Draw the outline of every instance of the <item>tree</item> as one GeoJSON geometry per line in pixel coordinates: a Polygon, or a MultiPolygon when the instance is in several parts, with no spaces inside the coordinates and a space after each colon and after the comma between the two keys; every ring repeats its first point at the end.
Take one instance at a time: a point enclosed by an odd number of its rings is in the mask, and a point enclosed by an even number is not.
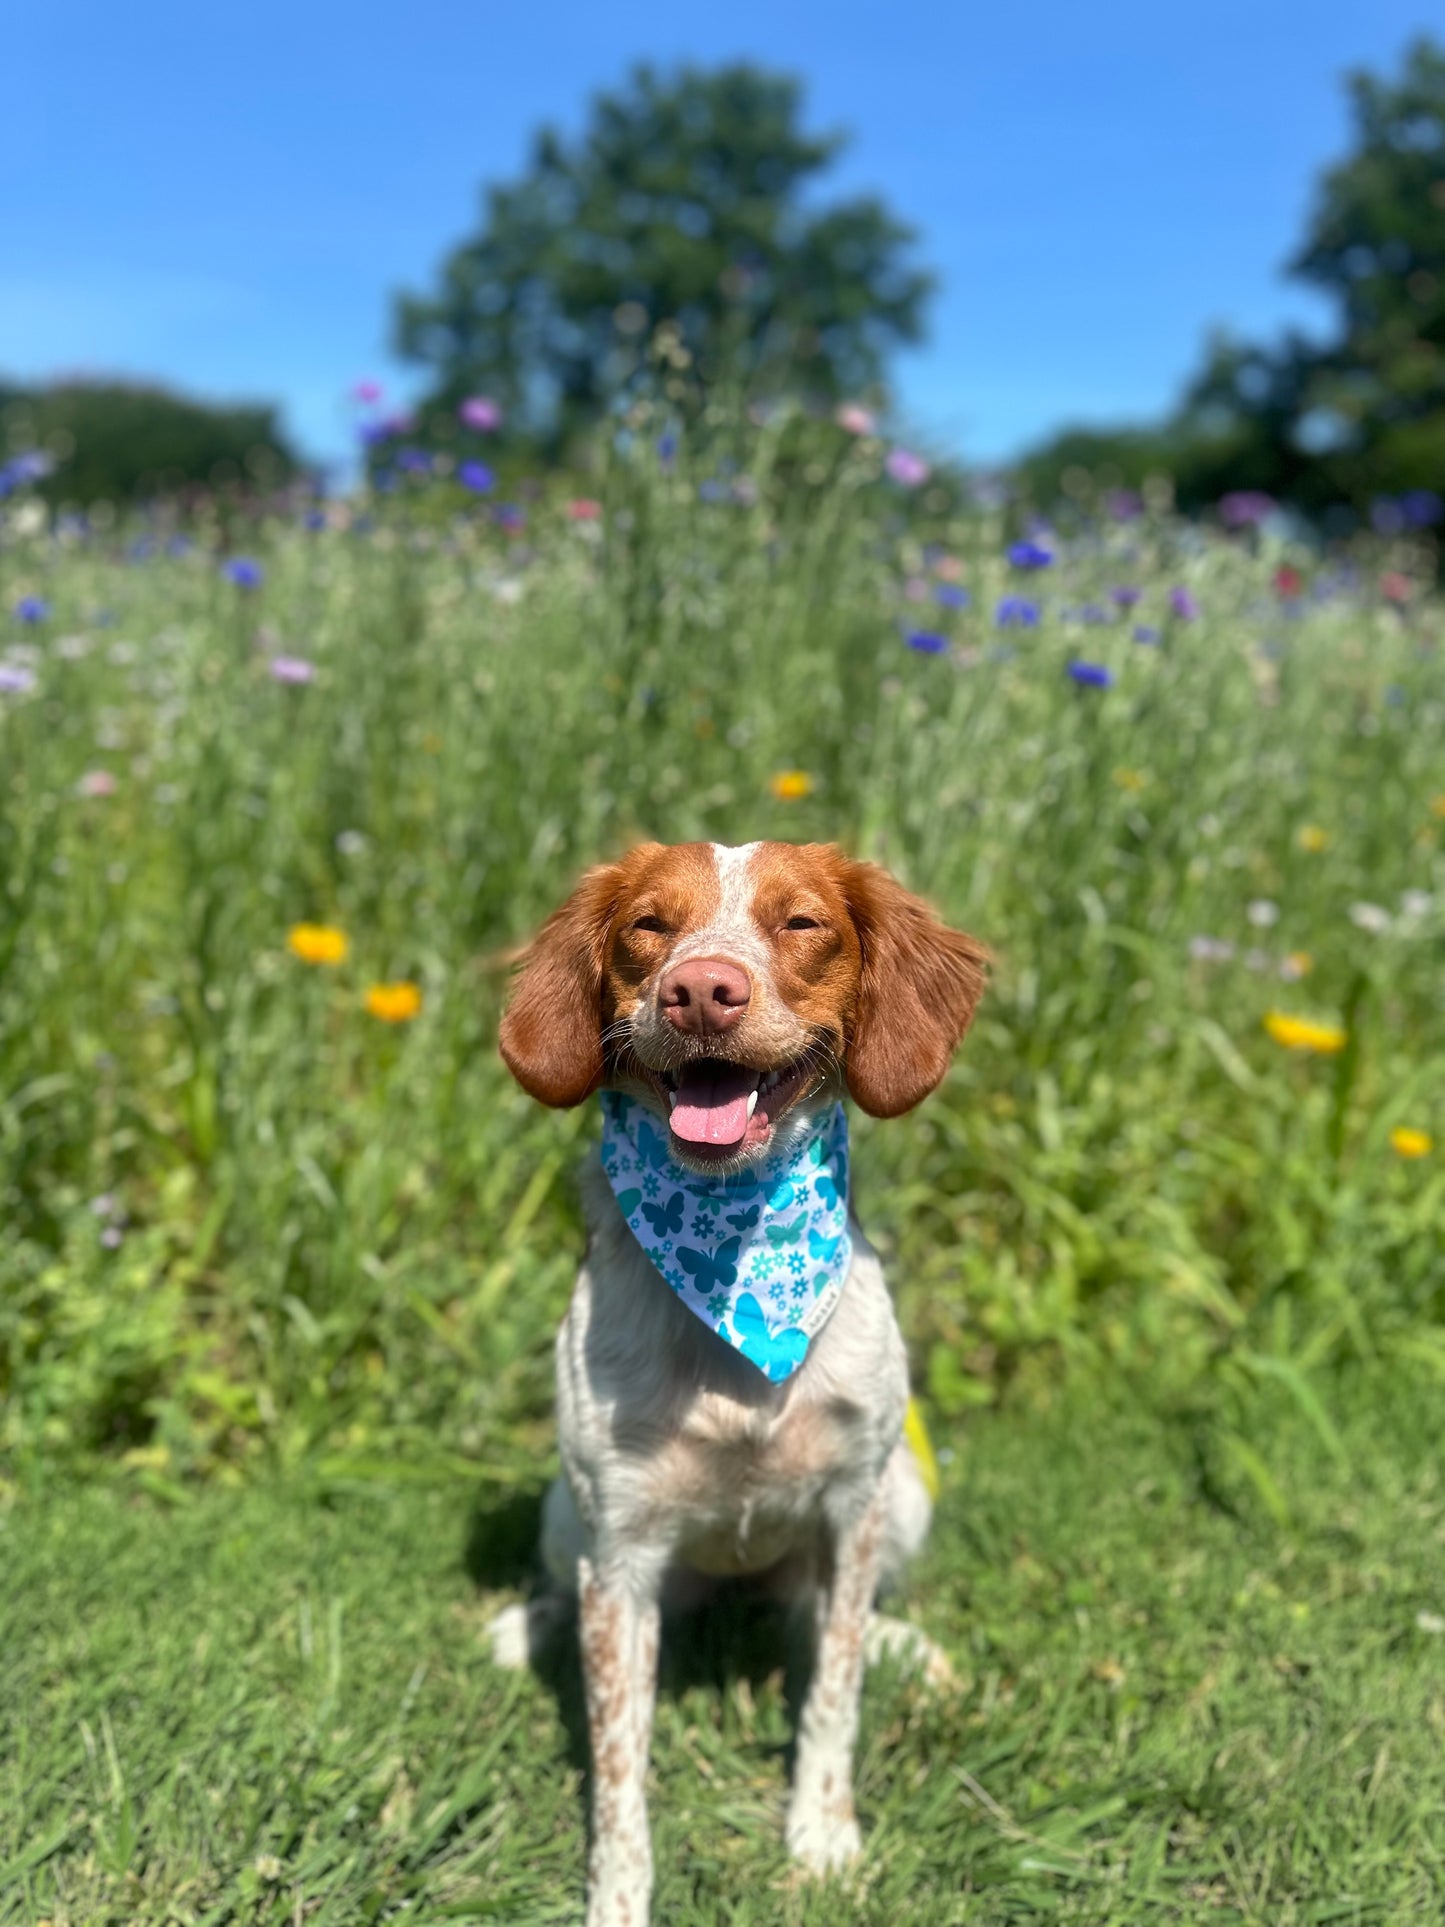
{"type": "Polygon", "coordinates": [[[189,487],[236,483],[267,487],[286,479],[296,469],[296,458],[277,425],[274,409],[264,406],[216,407],[154,385],[114,382],[68,381],[37,388],[0,390],[5,439],[17,450],[39,450],[51,456],[53,468],[41,491],[54,500],[83,504],[99,500],[147,499],[189,487]]]}
{"type": "Polygon", "coordinates": [[[871,196],[813,209],[803,196],[844,145],[837,134],[811,136],[800,130],[798,83],[742,65],[663,77],[641,66],[622,91],[596,97],[585,134],[571,143],[550,128],[538,133],[525,177],[487,191],[482,227],[444,260],[435,292],[398,299],[395,336],[400,354],[432,371],[432,388],[422,411],[436,418],[476,392],[501,400],[518,429],[553,442],[604,411],[635,375],[651,345],[660,348],[675,380],[714,377],[727,365],[740,365],[755,385],[787,386],[824,397],[863,392],[878,383],[890,348],[919,338],[931,281],[905,258],[914,235],[871,196]]]}

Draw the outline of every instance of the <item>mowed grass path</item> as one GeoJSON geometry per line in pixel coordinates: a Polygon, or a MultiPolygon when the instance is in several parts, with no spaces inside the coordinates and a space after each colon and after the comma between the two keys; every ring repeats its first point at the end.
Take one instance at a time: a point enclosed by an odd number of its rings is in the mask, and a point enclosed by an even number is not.
{"type": "MultiPolygon", "coordinates": [[[[869,1677],[857,1779],[868,1850],[850,1891],[799,1885],[780,1846],[790,1724],[781,1622],[735,1600],[673,1627],[667,1646],[652,1769],[658,1923],[889,1923],[1420,1922],[1439,1918],[1445,1886],[1445,1484],[1440,1475],[1438,1398],[1378,1374],[1333,1388],[1340,1447],[1331,1454],[1300,1410],[1257,1403],[1226,1439],[1204,1411],[1149,1411],[1146,1400],[978,1415],[936,1438],[952,1454],[937,1533],[904,1605],[954,1652],[962,1690],[934,1701],[888,1670],[869,1677]],[[1239,1454],[1266,1462],[1287,1523],[1265,1517],[1239,1454]]],[[[0,1921],[73,1922],[580,1921],[585,1847],[584,1774],[575,1665],[564,1652],[546,1677],[502,1675],[485,1657],[483,1626],[527,1552],[533,1498],[400,1486],[367,1490],[216,1489],[177,1511],[103,1489],[23,1500],[0,1527],[0,1921]]]]}

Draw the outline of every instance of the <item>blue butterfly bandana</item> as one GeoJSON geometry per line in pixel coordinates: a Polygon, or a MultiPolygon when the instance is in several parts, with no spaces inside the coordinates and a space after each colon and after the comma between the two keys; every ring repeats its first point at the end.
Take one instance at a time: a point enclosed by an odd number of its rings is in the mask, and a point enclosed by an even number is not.
{"type": "Polygon", "coordinates": [[[610,1091],[603,1094],[602,1163],[621,1211],[644,1251],[674,1293],[700,1320],[775,1383],[791,1377],[836,1305],[850,1266],[847,1121],[840,1103],[818,1119],[813,1133],[796,1148],[765,1157],[742,1175],[714,1178],[692,1172],[672,1159],[662,1130],[646,1107],[630,1096],[610,1091]]]}

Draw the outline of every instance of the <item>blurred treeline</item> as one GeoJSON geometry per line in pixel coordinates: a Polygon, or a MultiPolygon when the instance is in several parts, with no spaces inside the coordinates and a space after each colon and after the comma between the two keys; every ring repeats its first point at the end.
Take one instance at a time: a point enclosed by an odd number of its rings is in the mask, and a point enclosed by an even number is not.
{"type": "MultiPolygon", "coordinates": [[[[523,175],[486,191],[478,227],[448,254],[430,290],[397,298],[393,345],[427,377],[415,409],[367,422],[370,471],[385,472],[399,453],[465,454],[466,406],[491,409],[495,455],[565,465],[589,430],[646,388],[685,421],[725,384],[759,401],[786,394],[829,412],[842,404],[886,410],[889,354],[923,335],[932,277],[914,258],[914,233],[874,196],[829,202],[816,191],[844,138],[804,130],[797,81],[741,65],[665,75],[640,67],[619,91],[597,95],[578,137],[540,129],[523,175]]],[[[1217,336],[1173,416],[1157,425],[1063,431],[1017,464],[1024,493],[1041,505],[1092,484],[1135,487],[1163,475],[1186,512],[1243,492],[1293,505],[1329,529],[1348,526],[1386,497],[1417,523],[1437,519],[1445,455],[1445,51],[1423,37],[1407,51],[1397,76],[1353,75],[1353,147],[1323,178],[1290,272],[1337,304],[1337,324],[1326,340],[1295,333],[1270,346],[1217,336]]],[[[52,466],[43,488],[55,500],[142,499],[218,483],[264,488],[298,467],[270,408],[212,408],[151,386],[72,382],[26,393],[0,385],[0,459],[35,453],[52,466]]]]}

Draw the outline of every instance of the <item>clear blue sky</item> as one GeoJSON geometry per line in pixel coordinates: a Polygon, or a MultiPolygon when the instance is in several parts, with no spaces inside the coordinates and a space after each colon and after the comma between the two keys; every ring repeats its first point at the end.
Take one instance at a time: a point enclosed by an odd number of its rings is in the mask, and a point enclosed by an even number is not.
{"type": "Polygon", "coordinates": [[[310,452],[335,456],[350,444],[340,396],[364,374],[405,385],[386,353],[389,292],[419,282],[473,222],[479,182],[516,173],[540,120],[575,129],[592,90],[618,80],[635,60],[712,62],[744,56],[805,76],[809,123],[853,133],[836,188],[875,188],[921,230],[921,255],[942,277],[928,344],[897,367],[907,416],[940,444],[981,460],[1004,455],[1066,421],[1145,417],[1170,403],[1214,321],[1257,335],[1323,312],[1281,278],[1321,164],[1342,150],[1348,127],[1340,76],[1354,64],[1391,65],[1432,13],[1420,0],[1036,0],[1029,7],[968,0],[734,0],[709,8],[446,0],[253,0],[231,7],[176,0],[28,0],[5,27],[6,168],[0,183],[0,371],[28,378],[76,370],[156,375],[210,395],[276,397],[310,452]]]}

